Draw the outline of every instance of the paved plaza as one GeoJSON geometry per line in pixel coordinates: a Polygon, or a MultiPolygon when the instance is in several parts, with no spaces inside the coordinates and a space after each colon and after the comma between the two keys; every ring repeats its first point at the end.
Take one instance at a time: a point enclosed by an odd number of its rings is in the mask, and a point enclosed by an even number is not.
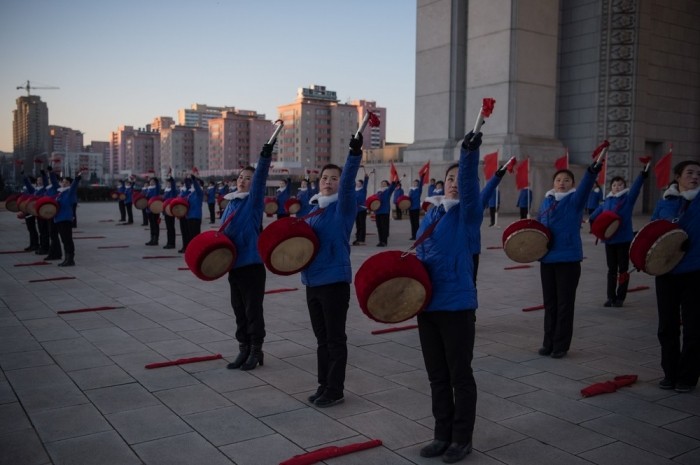
{"type": "MultiPolygon", "coordinates": [[[[305,400],[317,388],[315,345],[299,275],[267,275],[267,291],[265,299],[266,338],[264,366],[247,372],[225,368],[238,352],[227,280],[200,281],[186,268],[183,255],[164,249],[165,231],[161,231],[160,247],[144,246],[150,237],[136,210],[137,225],[118,226],[117,203],[88,203],[79,205],[74,267],[60,268],[56,264],[24,266],[44,259],[33,253],[1,253],[0,262],[0,465],[74,464],[206,464],[271,465],[324,446],[382,440],[382,446],[325,461],[329,464],[436,464],[442,461],[418,457],[419,449],[433,438],[429,388],[416,329],[373,335],[371,331],[390,327],[373,321],[360,311],[353,290],[347,326],[349,355],[344,403],[321,410],[305,400]],[[221,353],[224,359],[146,370],[150,363],[221,353]],[[106,306],[119,307],[111,310],[66,314],[57,312],[106,306]]],[[[633,272],[630,288],[650,286],[630,294],[623,308],[605,308],[604,248],[583,228],[585,258],[577,298],[574,339],[567,357],[558,360],[537,355],[542,335],[543,311],[521,311],[542,303],[538,266],[505,270],[516,265],[498,248],[503,228],[516,218],[502,215],[497,227],[482,226],[482,250],[478,279],[479,300],[474,367],[479,392],[473,452],[462,463],[486,465],[554,464],[651,465],[700,463],[700,389],[685,395],[659,389],[660,350],[656,335],[656,311],[653,278],[633,272]],[[581,388],[625,374],[639,375],[637,383],[614,392],[583,399],[581,388]]],[[[27,230],[14,214],[0,208],[0,252],[19,251],[28,245],[27,230]]],[[[368,223],[368,245],[352,247],[353,271],[379,249],[374,222],[368,223]]],[[[406,249],[410,244],[409,220],[391,221],[390,249],[406,249]]],[[[414,324],[414,319],[393,326],[414,324]]]]}

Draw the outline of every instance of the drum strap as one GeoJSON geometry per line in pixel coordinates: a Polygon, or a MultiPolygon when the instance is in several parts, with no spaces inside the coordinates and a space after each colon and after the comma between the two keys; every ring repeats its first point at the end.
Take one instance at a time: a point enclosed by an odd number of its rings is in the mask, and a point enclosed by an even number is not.
{"type": "Polygon", "coordinates": [[[415,249],[426,240],[432,233],[441,219],[445,216],[445,210],[443,205],[440,205],[437,210],[440,215],[440,217],[427,228],[421,235],[402,255],[403,258],[411,252],[411,251],[415,249]]]}

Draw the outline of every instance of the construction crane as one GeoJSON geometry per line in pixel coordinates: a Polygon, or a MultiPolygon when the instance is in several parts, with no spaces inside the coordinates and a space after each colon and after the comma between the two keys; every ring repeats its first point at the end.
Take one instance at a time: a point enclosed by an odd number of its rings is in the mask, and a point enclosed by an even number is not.
{"type": "Polygon", "coordinates": [[[27,93],[27,97],[28,96],[32,95],[30,93],[31,89],[59,89],[59,87],[51,86],[44,86],[40,87],[36,86],[31,86],[29,80],[27,80],[25,85],[23,86],[17,86],[16,89],[26,89],[27,93]]]}

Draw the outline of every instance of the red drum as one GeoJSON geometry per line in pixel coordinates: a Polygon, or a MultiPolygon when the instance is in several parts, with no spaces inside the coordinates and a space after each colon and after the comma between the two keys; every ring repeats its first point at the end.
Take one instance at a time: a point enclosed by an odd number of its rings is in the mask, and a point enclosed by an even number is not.
{"type": "Polygon", "coordinates": [[[223,212],[226,208],[229,202],[230,201],[223,196],[220,196],[218,201],[219,207],[219,209],[223,212]]]}
{"type": "Polygon", "coordinates": [[[111,193],[111,196],[112,200],[118,200],[119,198],[119,193],[115,191],[111,193]]]}
{"type": "Polygon", "coordinates": [[[18,210],[23,213],[28,214],[26,207],[27,207],[27,204],[31,197],[31,195],[27,194],[21,194],[17,200],[18,210]]]}
{"type": "Polygon", "coordinates": [[[173,216],[171,211],[170,208],[170,204],[173,199],[174,198],[168,198],[163,201],[163,211],[165,215],[169,216],[173,216]]]}
{"type": "Polygon", "coordinates": [[[31,195],[25,205],[25,207],[26,213],[33,216],[37,216],[36,207],[36,202],[38,198],[37,196],[31,195]]]}
{"type": "Polygon", "coordinates": [[[270,224],[261,232],[258,242],[258,250],[265,265],[271,272],[280,275],[290,275],[305,269],[315,257],[319,248],[319,241],[312,228],[302,218],[284,217],[270,224]]]}
{"type": "Polygon", "coordinates": [[[185,218],[188,212],[189,208],[189,203],[187,199],[180,197],[176,197],[171,200],[169,204],[170,211],[175,218],[185,218]]]}
{"type": "Polygon", "coordinates": [[[403,195],[398,198],[396,202],[397,208],[400,210],[407,210],[409,209],[411,205],[411,200],[409,196],[403,195]]]}
{"type": "Polygon", "coordinates": [[[548,252],[548,245],[551,239],[551,234],[548,228],[538,221],[533,219],[521,219],[508,226],[504,231],[502,236],[503,248],[507,256],[512,260],[521,263],[528,263],[536,261],[542,258],[548,252]]]}
{"type": "Polygon", "coordinates": [[[610,210],[604,210],[598,215],[593,223],[591,223],[590,232],[596,237],[601,240],[607,240],[613,237],[618,230],[621,224],[621,217],[616,213],[610,210]]]}
{"type": "Polygon", "coordinates": [[[55,217],[59,210],[59,205],[57,201],[50,197],[44,196],[38,199],[35,204],[35,209],[38,217],[45,220],[50,220],[55,217]]]}
{"type": "Polygon", "coordinates": [[[421,206],[422,210],[425,212],[429,211],[429,210],[435,206],[432,202],[424,201],[421,206]]]}
{"type": "Polygon", "coordinates": [[[119,193],[118,196],[118,200],[124,201],[126,198],[126,194],[124,193],[119,193]]]}
{"type": "Polygon", "coordinates": [[[21,195],[17,194],[11,194],[6,198],[5,205],[7,210],[11,212],[19,212],[18,201],[21,195]]]}
{"type": "Polygon", "coordinates": [[[236,249],[234,244],[223,232],[215,231],[206,231],[195,236],[188,244],[185,253],[185,260],[190,270],[199,278],[206,281],[216,280],[228,272],[234,265],[237,255],[236,249]]]}
{"type": "Polygon", "coordinates": [[[367,259],[357,271],[354,283],[359,304],[362,311],[370,318],[381,323],[397,323],[411,318],[419,313],[426,307],[432,296],[432,285],[427,271],[421,261],[413,254],[405,254],[400,251],[387,251],[375,255],[367,259]]]}
{"type": "Polygon", "coordinates": [[[365,204],[366,207],[370,212],[374,212],[380,208],[381,204],[381,202],[379,196],[375,194],[368,197],[367,198],[365,204]]]}
{"type": "Polygon", "coordinates": [[[154,196],[148,200],[148,207],[151,212],[152,213],[156,214],[160,214],[163,210],[163,200],[161,196],[154,196]]]}
{"type": "Polygon", "coordinates": [[[294,214],[298,213],[301,208],[301,204],[299,200],[296,198],[289,198],[285,203],[284,207],[288,214],[294,214]]]}
{"type": "Polygon", "coordinates": [[[666,220],[655,220],[641,228],[633,239],[630,248],[630,259],[635,268],[653,276],[661,275],[672,271],[685,256],[684,244],[688,239],[687,233],[676,224],[666,220]]]}
{"type": "Polygon", "coordinates": [[[148,204],[148,199],[143,195],[139,193],[135,193],[132,195],[132,199],[134,207],[140,210],[143,210],[147,208],[148,204]]]}
{"type": "Polygon", "coordinates": [[[278,209],[278,205],[277,200],[275,197],[265,197],[264,204],[264,211],[266,215],[271,216],[276,213],[277,213],[278,209]]]}

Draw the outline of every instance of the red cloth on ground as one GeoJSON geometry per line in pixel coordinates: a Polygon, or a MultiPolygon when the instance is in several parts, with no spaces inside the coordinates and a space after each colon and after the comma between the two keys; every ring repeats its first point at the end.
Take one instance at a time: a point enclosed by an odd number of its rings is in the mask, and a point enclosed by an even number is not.
{"type": "Polygon", "coordinates": [[[617,390],[617,386],[614,382],[606,381],[607,382],[596,383],[582,389],[581,393],[583,397],[590,397],[601,394],[614,392],[617,390]]]}

